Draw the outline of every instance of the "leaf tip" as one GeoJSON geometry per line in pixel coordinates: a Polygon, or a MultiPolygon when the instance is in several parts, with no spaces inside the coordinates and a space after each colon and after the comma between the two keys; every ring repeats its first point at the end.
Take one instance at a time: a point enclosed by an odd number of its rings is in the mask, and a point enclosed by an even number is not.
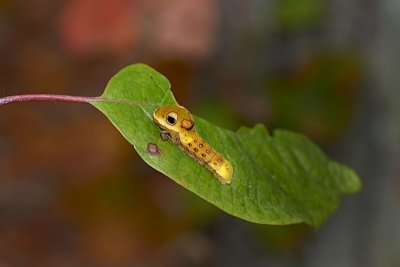
{"type": "Polygon", "coordinates": [[[354,170],[336,162],[330,162],[329,167],[330,171],[334,176],[338,178],[336,183],[342,193],[347,194],[353,194],[361,190],[362,188],[362,184],[361,180],[357,174],[354,170]]]}

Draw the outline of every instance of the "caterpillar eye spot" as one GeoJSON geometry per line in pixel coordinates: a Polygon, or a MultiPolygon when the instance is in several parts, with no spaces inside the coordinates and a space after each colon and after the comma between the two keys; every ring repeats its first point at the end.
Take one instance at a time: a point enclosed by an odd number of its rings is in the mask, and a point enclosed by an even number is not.
{"type": "Polygon", "coordinates": [[[167,115],[166,120],[166,121],[169,125],[173,125],[172,126],[176,124],[178,115],[176,112],[171,112],[167,115]]]}
{"type": "Polygon", "coordinates": [[[203,146],[203,144],[199,144],[199,147],[202,148],[203,146]]]}
{"type": "Polygon", "coordinates": [[[204,154],[202,154],[202,157],[206,157],[206,155],[204,154]]]}
{"type": "Polygon", "coordinates": [[[173,125],[176,124],[176,120],[172,117],[170,116],[168,116],[167,120],[169,124],[173,125]]]}
{"type": "Polygon", "coordinates": [[[193,151],[198,152],[198,149],[196,148],[193,149],[195,150],[193,151]]]}
{"type": "Polygon", "coordinates": [[[197,143],[197,140],[194,140],[194,143],[197,143]]]}
{"type": "Polygon", "coordinates": [[[190,147],[192,147],[192,144],[190,143],[187,145],[190,147]]]}
{"type": "Polygon", "coordinates": [[[207,152],[209,155],[210,151],[211,150],[206,150],[206,154],[207,152]]]}

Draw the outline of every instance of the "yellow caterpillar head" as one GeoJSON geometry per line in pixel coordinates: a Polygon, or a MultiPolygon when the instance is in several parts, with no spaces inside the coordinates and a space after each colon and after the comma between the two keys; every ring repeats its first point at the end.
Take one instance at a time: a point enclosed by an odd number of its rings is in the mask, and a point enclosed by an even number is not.
{"type": "Polygon", "coordinates": [[[189,111],[185,107],[172,105],[170,106],[164,106],[159,108],[154,112],[153,116],[155,121],[161,128],[169,131],[173,131],[177,133],[185,132],[186,131],[190,131],[194,129],[194,123],[193,118],[189,111]]]}

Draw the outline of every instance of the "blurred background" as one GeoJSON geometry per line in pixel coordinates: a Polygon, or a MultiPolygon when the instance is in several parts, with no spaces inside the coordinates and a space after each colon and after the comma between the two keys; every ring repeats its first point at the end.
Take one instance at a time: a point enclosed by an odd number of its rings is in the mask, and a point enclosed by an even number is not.
{"type": "Polygon", "coordinates": [[[132,63],[142,62],[150,65],[169,78],[177,100],[195,114],[223,127],[235,130],[242,125],[250,126],[257,122],[265,123],[269,129],[282,128],[303,132],[321,146],[330,157],[354,168],[363,180],[364,187],[361,193],[343,198],[342,206],[317,230],[305,225],[265,226],[248,223],[224,213],[147,166],[105,117],[89,105],[53,103],[26,103],[0,107],[0,267],[47,266],[285,266],[400,266],[400,89],[400,52],[400,1],[388,0],[66,0],[0,0],[0,95],[44,93],[96,96],[101,94],[107,82],[118,70],[132,63]]]}

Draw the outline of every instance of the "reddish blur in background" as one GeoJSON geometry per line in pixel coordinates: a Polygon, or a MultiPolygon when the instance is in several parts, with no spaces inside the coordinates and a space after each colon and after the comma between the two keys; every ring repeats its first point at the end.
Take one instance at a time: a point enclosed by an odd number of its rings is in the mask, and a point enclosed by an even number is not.
{"type": "Polygon", "coordinates": [[[177,100],[196,114],[223,127],[234,130],[241,126],[262,122],[272,129],[279,127],[302,132],[322,146],[329,156],[355,168],[364,181],[364,189],[360,194],[346,198],[335,214],[318,230],[303,225],[285,226],[263,226],[245,222],[226,214],[187,191],[145,164],[131,146],[101,114],[89,105],[52,103],[26,103],[0,107],[0,267],[39,266],[243,266],[400,266],[400,163],[400,75],[398,65],[400,61],[400,4],[396,1],[367,0],[111,0],[0,0],[0,95],[44,93],[96,96],[101,94],[108,80],[120,69],[130,64],[142,62],[150,65],[169,78],[177,100]]]}

